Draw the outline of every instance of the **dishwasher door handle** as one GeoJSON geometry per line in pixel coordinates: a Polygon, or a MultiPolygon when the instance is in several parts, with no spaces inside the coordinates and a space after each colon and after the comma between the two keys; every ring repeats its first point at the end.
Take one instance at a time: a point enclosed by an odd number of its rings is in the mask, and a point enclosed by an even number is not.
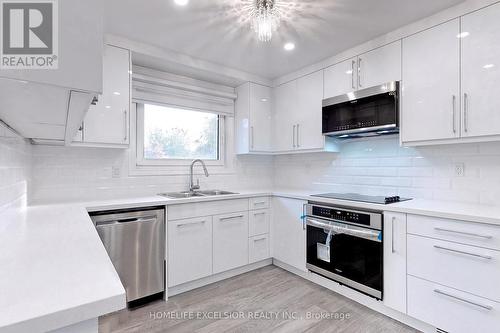
{"type": "Polygon", "coordinates": [[[104,221],[100,221],[96,222],[96,227],[122,224],[131,223],[136,223],[155,222],[156,220],[156,216],[149,216],[145,217],[139,217],[120,219],[104,221]]]}

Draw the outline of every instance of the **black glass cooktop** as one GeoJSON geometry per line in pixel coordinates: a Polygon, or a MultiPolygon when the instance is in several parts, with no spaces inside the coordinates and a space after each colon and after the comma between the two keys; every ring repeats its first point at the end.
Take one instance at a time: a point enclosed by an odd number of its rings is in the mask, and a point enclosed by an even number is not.
{"type": "Polygon", "coordinates": [[[387,196],[389,197],[381,196],[375,196],[365,195],[354,193],[327,193],[325,194],[321,194],[313,195],[311,196],[326,198],[344,200],[360,202],[374,203],[379,204],[388,204],[405,201],[412,199],[408,198],[402,198],[398,196],[387,196]]]}

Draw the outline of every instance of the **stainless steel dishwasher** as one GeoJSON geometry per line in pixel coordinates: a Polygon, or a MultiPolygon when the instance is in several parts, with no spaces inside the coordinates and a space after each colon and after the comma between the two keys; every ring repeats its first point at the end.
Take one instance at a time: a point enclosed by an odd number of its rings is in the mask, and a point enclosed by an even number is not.
{"type": "Polygon", "coordinates": [[[161,207],[146,208],[90,213],[91,218],[117,272],[126,291],[127,302],[135,301],[165,291],[165,211],[161,207]]]}

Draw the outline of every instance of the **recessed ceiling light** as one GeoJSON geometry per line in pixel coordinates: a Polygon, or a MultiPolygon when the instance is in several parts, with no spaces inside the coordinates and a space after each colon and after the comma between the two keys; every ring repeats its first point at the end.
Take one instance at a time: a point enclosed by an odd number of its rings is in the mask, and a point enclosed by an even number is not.
{"type": "Polygon", "coordinates": [[[457,37],[458,38],[464,38],[470,35],[470,33],[468,32],[462,32],[458,34],[457,37]]]}
{"type": "Polygon", "coordinates": [[[492,64],[487,64],[482,67],[485,69],[489,69],[494,67],[496,65],[492,64]]]}
{"type": "Polygon", "coordinates": [[[180,6],[184,6],[188,4],[189,2],[189,0],[174,0],[175,3],[180,6]]]}
{"type": "Polygon", "coordinates": [[[295,49],[295,44],[291,42],[289,42],[284,45],[284,49],[287,51],[291,51],[295,49]]]}

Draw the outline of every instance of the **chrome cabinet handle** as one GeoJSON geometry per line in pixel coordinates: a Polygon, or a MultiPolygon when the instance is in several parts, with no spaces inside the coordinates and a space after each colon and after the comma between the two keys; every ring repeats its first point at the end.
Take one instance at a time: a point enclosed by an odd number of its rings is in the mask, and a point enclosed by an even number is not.
{"type": "Polygon", "coordinates": [[[126,142],[128,138],[128,128],[127,123],[128,125],[127,118],[127,110],[124,110],[124,141],[126,142]]]}
{"type": "Polygon", "coordinates": [[[436,227],[433,229],[436,231],[453,233],[462,235],[476,237],[488,239],[492,239],[494,237],[490,235],[485,235],[473,233],[466,232],[448,229],[436,227]]]}
{"type": "Polygon", "coordinates": [[[295,136],[296,125],[293,125],[293,148],[297,148],[296,147],[295,139],[296,141],[295,136]]]}
{"type": "Polygon", "coordinates": [[[464,93],[464,131],[467,132],[468,132],[468,94],[466,93],[464,93]]]}
{"type": "Polygon", "coordinates": [[[300,147],[300,143],[299,128],[300,124],[297,124],[296,127],[296,135],[297,147],[300,147]]]}
{"type": "Polygon", "coordinates": [[[258,238],[254,239],[254,242],[262,241],[267,239],[267,237],[260,237],[262,238],[258,238]]]}
{"type": "Polygon", "coordinates": [[[394,230],[395,226],[395,221],[396,217],[393,216],[392,218],[391,227],[391,249],[392,253],[395,253],[395,240],[394,242],[395,234],[394,230]]]}
{"type": "Polygon", "coordinates": [[[193,222],[183,223],[177,224],[178,229],[180,227],[181,227],[193,225],[203,224],[207,221],[206,220],[202,220],[202,221],[193,222]]]}
{"type": "Polygon", "coordinates": [[[362,70],[361,66],[362,58],[358,58],[358,85],[359,87],[363,87],[362,83],[361,82],[361,68],[362,70]]]}
{"type": "Polygon", "coordinates": [[[490,260],[493,258],[490,256],[473,253],[463,251],[449,248],[443,247],[436,245],[434,245],[434,248],[445,251],[456,253],[464,255],[471,256],[490,260]]]}
{"type": "Polygon", "coordinates": [[[265,212],[259,212],[252,214],[255,216],[261,215],[265,215],[267,213],[265,212]]]}
{"type": "Polygon", "coordinates": [[[355,68],[356,61],[354,60],[352,60],[351,69],[351,77],[352,89],[356,89],[355,84],[354,78],[355,68]]]}
{"type": "Polygon", "coordinates": [[[465,303],[479,307],[486,310],[490,311],[494,308],[492,306],[480,304],[473,301],[468,300],[442,291],[438,289],[434,289],[434,292],[438,294],[458,300],[465,303]]]}
{"type": "Polygon", "coordinates": [[[453,122],[453,133],[456,133],[456,97],[454,94],[452,97],[452,108],[453,116],[452,120],[453,122]]]}
{"type": "Polygon", "coordinates": [[[254,146],[254,128],[252,125],[250,128],[250,135],[251,147],[253,150],[254,146]]]}
{"type": "Polygon", "coordinates": [[[243,214],[239,214],[241,215],[237,215],[228,217],[223,217],[218,220],[222,221],[232,220],[234,219],[243,218],[244,216],[243,214]]]}

